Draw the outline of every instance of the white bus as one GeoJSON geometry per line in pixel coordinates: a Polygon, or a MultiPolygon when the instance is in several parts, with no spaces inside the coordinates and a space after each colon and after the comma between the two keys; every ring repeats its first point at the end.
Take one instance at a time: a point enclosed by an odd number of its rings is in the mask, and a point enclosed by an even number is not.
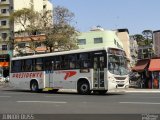
{"type": "Polygon", "coordinates": [[[29,89],[34,92],[38,92],[38,91],[46,88],[50,89],[54,92],[56,92],[60,89],[75,89],[81,94],[90,94],[93,90],[93,92],[97,92],[100,94],[105,94],[109,90],[119,88],[117,87],[124,88],[129,86],[128,70],[126,54],[123,50],[115,48],[101,47],[103,48],[85,49],[81,49],[62,52],[51,53],[34,55],[28,56],[18,57],[12,58],[11,63],[10,82],[16,87],[23,89],[29,89]]]}

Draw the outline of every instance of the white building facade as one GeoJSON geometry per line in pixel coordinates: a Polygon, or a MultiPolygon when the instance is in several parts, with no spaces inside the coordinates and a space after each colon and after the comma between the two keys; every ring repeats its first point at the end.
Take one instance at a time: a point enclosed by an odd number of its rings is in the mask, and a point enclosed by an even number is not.
{"type": "Polygon", "coordinates": [[[23,28],[19,25],[14,24],[16,23],[11,23],[10,20],[10,14],[14,11],[19,10],[25,8],[30,8],[34,10],[35,11],[40,12],[44,10],[51,10],[52,12],[53,8],[52,3],[48,0],[0,0],[0,54],[8,54],[9,49],[10,51],[10,46],[8,45],[8,41],[10,41],[12,39],[15,32],[20,30],[23,28]]]}

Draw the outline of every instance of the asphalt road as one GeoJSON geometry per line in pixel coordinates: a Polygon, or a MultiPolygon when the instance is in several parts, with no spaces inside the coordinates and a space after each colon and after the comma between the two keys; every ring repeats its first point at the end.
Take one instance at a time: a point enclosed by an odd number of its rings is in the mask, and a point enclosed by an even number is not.
{"type": "Polygon", "coordinates": [[[6,113],[15,113],[15,114],[19,113],[40,114],[141,114],[150,113],[159,114],[160,112],[160,94],[158,93],[109,93],[105,95],[79,95],[76,93],[71,92],[71,93],[66,92],[62,92],[55,94],[47,92],[37,93],[32,93],[29,91],[16,90],[8,89],[1,89],[0,92],[0,112],[1,114],[6,113]]]}

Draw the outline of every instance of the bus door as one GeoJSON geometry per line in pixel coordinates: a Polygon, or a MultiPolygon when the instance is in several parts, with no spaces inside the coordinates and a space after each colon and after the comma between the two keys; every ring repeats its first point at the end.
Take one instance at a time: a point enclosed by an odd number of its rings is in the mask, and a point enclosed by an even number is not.
{"type": "Polygon", "coordinates": [[[54,62],[52,61],[48,61],[44,64],[46,64],[45,67],[46,65],[45,76],[46,76],[45,79],[45,87],[53,87],[53,72],[54,74],[53,70],[54,66],[53,68],[54,64],[54,62]]]}
{"type": "Polygon", "coordinates": [[[93,75],[94,73],[93,77],[94,81],[93,79],[93,88],[96,89],[103,88],[104,90],[105,86],[104,79],[104,74],[105,60],[105,56],[102,54],[94,54],[93,59],[94,66],[93,71],[93,75]]]}

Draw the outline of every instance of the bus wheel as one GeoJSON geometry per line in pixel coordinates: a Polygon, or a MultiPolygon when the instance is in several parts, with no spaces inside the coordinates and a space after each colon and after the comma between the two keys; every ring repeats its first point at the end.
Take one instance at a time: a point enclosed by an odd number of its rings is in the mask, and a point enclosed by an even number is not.
{"type": "Polygon", "coordinates": [[[83,95],[87,95],[91,93],[89,83],[85,81],[78,83],[78,88],[77,89],[78,93],[83,95]]]}
{"type": "Polygon", "coordinates": [[[32,81],[30,87],[31,91],[34,92],[38,92],[39,91],[39,87],[37,82],[36,81],[32,81]]]}

